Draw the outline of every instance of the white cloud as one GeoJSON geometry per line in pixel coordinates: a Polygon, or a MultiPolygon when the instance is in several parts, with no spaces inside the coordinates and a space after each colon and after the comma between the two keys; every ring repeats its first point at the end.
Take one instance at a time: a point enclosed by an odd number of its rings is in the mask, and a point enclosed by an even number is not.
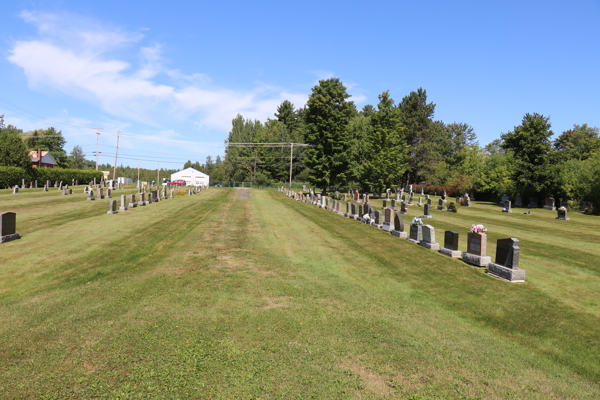
{"type": "Polygon", "coordinates": [[[291,93],[264,85],[258,86],[251,90],[234,90],[212,86],[212,80],[207,75],[200,73],[184,74],[179,69],[167,69],[161,54],[162,45],[142,46],[138,44],[143,38],[142,34],[128,32],[71,14],[57,14],[23,11],[20,15],[27,22],[37,26],[40,38],[16,41],[7,60],[23,69],[30,86],[35,89],[45,87],[58,90],[71,96],[99,105],[103,111],[120,118],[124,118],[160,127],[170,118],[188,119],[204,128],[228,131],[236,114],[240,113],[249,118],[265,120],[273,115],[278,104],[287,99],[300,107],[306,102],[307,94],[291,93]],[[131,47],[139,46],[140,67],[135,68],[128,62],[113,55],[125,47],[131,54],[131,47]],[[158,83],[155,79],[162,74],[172,79],[172,84],[158,83]]]}

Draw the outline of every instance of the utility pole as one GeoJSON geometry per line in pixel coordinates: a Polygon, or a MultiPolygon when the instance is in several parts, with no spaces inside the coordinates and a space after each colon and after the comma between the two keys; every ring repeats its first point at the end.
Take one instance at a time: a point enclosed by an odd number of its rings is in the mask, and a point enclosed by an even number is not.
{"type": "Polygon", "coordinates": [[[116,152],[114,165],[113,172],[113,181],[115,180],[116,176],[116,170],[118,155],[119,149],[119,145],[120,131],[117,131],[117,147],[116,152]]]}
{"type": "Polygon", "coordinates": [[[291,148],[290,155],[290,161],[289,180],[289,187],[291,190],[292,180],[292,174],[293,156],[293,149],[294,143],[291,143],[290,150],[291,148]]]}
{"type": "Polygon", "coordinates": [[[91,128],[96,130],[97,139],[96,144],[96,171],[98,171],[99,157],[99,140],[100,132],[98,132],[98,130],[102,130],[104,128],[91,128]]]}

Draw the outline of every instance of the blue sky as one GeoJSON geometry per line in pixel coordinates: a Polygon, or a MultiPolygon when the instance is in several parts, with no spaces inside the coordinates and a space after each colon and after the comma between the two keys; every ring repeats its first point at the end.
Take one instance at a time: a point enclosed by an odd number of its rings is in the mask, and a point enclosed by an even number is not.
{"type": "Polygon", "coordinates": [[[423,86],[436,106],[435,119],[450,122],[465,122],[474,127],[482,146],[515,127],[527,112],[538,112],[550,117],[556,135],[578,123],[600,127],[600,28],[600,1],[555,2],[551,1],[489,1],[355,2],[351,1],[255,2],[55,1],[14,1],[4,3],[0,30],[0,114],[5,114],[5,122],[26,130],[54,126],[65,133],[68,149],[81,144],[88,155],[95,150],[96,136],[92,127],[101,127],[102,162],[113,162],[116,130],[121,130],[122,164],[155,168],[158,160],[162,167],[178,168],[186,159],[203,162],[207,156],[223,155],[223,144],[236,113],[263,121],[272,116],[278,104],[287,99],[301,107],[318,79],[336,76],[344,82],[357,105],[376,104],[378,94],[388,89],[397,103],[411,91],[423,86]]]}

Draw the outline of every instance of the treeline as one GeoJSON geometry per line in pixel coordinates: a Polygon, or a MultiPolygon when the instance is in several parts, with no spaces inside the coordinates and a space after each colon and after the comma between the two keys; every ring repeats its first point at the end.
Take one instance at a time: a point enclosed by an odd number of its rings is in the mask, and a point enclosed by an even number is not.
{"type": "MultiPolygon", "coordinates": [[[[121,165],[116,168],[116,177],[124,177],[136,180],[138,179],[138,168],[121,165]]],[[[139,179],[143,181],[157,181],[157,169],[151,170],[152,169],[139,168],[139,175],[139,179]]],[[[171,179],[171,174],[176,172],[180,169],[161,169],[158,170],[159,183],[164,178],[171,179]]],[[[113,173],[113,166],[109,164],[99,164],[98,169],[101,171],[109,171],[109,179],[112,179],[113,173]]],[[[95,162],[94,167],[95,169],[95,162]]]]}
{"type": "MultiPolygon", "coordinates": [[[[80,181],[88,180],[88,177],[102,177],[102,173],[96,173],[96,161],[85,159],[85,154],[81,146],[74,146],[69,155],[64,149],[66,141],[61,132],[52,127],[26,132],[11,125],[0,127],[0,167],[13,167],[18,169],[3,169],[1,173],[0,182],[4,187],[13,185],[21,183],[21,179],[44,181],[48,179],[54,182],[56,180],[71,181],[74,171],[89,171],[89,174],[79,174],[80,181]],[[28,152],[39,149],[49,152],[57,163],[58,168],[42,168],[44,175],[40,172],[36,173],[32,167],[32,162],[28,152]]],[[[126,177],[134,179],[138,179],[138,168],[121,165],[116,168],[116,177],[126,177]]],[[[139,176],[141,180],[149,181],[157,179],[157,170],[139,168],[139,176]]],[[[179,169],[159,169],[158,174],[160,180],[171,177],[171,175],[179,169]]],[[[110,171],[109,178],[112,178],[113,166],[109,164],[98,164],[98,171],[110,171]]]]}

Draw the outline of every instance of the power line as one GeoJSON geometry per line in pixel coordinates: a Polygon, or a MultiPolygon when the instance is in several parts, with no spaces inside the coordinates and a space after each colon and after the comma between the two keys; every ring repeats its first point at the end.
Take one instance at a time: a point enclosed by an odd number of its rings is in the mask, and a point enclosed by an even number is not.
{"type": "MultiPolygon", "coordinates": [[[[132,160],[141,161],[158,162],[165,163],[178,164],[182,164],[182,162],[171,162],[159,160],[150,160],[133,158],[125,157],[118,157],[121,159],[132,160]]],[[[114,156],[108,155],[102,155],[101,153],[100,157],[111,158],[114,156]]]]}

